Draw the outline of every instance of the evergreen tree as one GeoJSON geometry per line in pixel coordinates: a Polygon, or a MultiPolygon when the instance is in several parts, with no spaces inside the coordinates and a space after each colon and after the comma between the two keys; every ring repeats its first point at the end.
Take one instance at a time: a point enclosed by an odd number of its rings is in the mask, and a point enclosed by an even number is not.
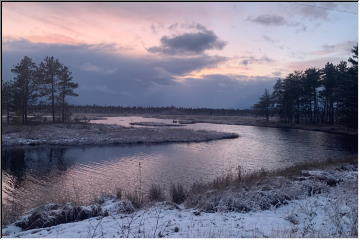
{"type": "Polygon", "coordinates": [[[278,79],[273,88],[272,96],[271,97],[273,104],[273,108],[279,115],[281,120],[287,119],[286,118],[286,114],[284,110],[285,109],[284,105],[285,107],[284,88],[284,82],[282,79],[278,79]]]}
{"type": "Polygon", "coordinates": [[[29,57],[25,56],[18,64],[10,70],[15,74],[13,87],[12,87],[14,95],[16,99],[16,105],[17,109],[21,114],[23,123],[27,123],[27,119],[29,107],[29,105],[34,104],[36,101],[38,96],[37,91],[37,86],[35,76],[36,76],[37,68],[36,64],[29,57]]]}
{"type": "Polygon", "coordinates": [[[14,92],[14,83],[11,81],[4,81],[2,84],[2,102],[1,100],[2,106],[2,114],[4,113],[6,114],[7,122],[9,125],[10,119],[10,111],[14,110],[15,105],[14,92]]]}
{"type": "Polygon", "coordinates": [[[268,91],[268,89],[265,89],[264,93],[260,98],[259,102],[256,104],[254,106],[255,111],[257,111],[260,115],[265,116],[267,122],[269,122],[272,110],[272,101],[271,96],[268,91]]]}
{"type": "MultiPolygon", "coordinates": [[[[341,87],[340,89],[342,90],[339,95],[339,104],[341,108],[341,112],[343,116],[343,120],[348,126],[352,127],[357,128],[358,122],[358,49],[355,45],[352,50],[353,55],[348,61],[353,65],[346,69],[338,67],[342,75],[341,87]]],[[[343,65],[347,63],[344,62],[343,65]]]]}
{"type": "Polygon", "coordinates": [[[306,70],[305,69],[303,78],[304,92],[304,98],[307,105],[307,107],[306,111],[310,122],[314,123],[318,122],[318,96],[317,89],[319,88],[320,84],[320,71],[315,68],[310,68],[306,70]]]}
{"type": "Polygon", "coordinates": [[[78,96],[78,94],[74,92],[74,89],[78,87],[78,84],[73,82],[72,79],[72,74],[66,66],[62,66],[62,67],[59,73],[59,84],[58,82],[59,89],[58,100],[61,106],[61,110],[62,120],[64,123],[66,119],[67,108],[66,110],[67,105],[66,100],[65,101],[66,96],[78,96]]]}
{"type": "Polygon", "coordinates": [[[353,55],[348,61],[353,65],[349,68],[346,62],[342,61],[337,65],[328,62],[323,69],[319,70],[315,68],[311,68],[307,69],[303,72],[296,71],[287,75],[285,79],[280,79],[274,84],[272,96],[273,107],[279,115],[281,120],[290,123],[298,123],[302,122],[307,123],[342,123],[357,128],[357,123],[358,75],[358,50],[356,45],[352,50],[353,55]]]}
{"type": "Polygon", "coordinates": [[[353,47],[352,50],[353,56],[348,59],[348,60],[353,66],[354,67],[357,69],[358,65],[358,47],[357,45],[353,47]]]}
{"type": "Polygon", "coordinates": [[[322,79],[322,85],[324,88],[322,92],[322,94],[324,105],[324,113],[325,121],[331,124],[335,123],[334,122],[334,114],[335,108],[334,110],[335,98],[335,91],[337,83],[338,73],[336,67],[331,63],[327,63],[322,71],[323,74],[322,79]]]}
{"type": "Polygon", "coordinates": [[[58,92],[58,88],[59,76],[61,69],[62,66],[59,61],[52,56],[50,57],[45,57],[45,59],[40,64],[38,74],[38,78],[40,86],[41,92],[41,96],[45,96],[50,101],[51,105],[51,109],[53,122],[55,122],[55,106],[56,96],[58,92]]]}

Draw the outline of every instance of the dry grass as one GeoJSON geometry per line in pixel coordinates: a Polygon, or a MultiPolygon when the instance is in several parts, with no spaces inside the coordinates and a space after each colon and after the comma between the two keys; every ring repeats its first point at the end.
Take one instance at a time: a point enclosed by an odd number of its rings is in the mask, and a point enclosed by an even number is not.
{"type": "Polygon", "coordinates": [[[4,226],[13,222],[19,217],[21,216],[22,210],[17,207],[18,206],[17,204],[13,204],[10,206],[3,204],[1,206],[1,225],[4,226]]]}
{"type": "Polygon", "coordinates": [[[172,202],[177,203],[175,204],[179,204],[183,202],[184,202],[187,196],[187,194],[184,188],[181,184],[172,184],[170,188],[170,194],[172,202]]]}
{"type": "Polygon", "coordinates": [[[145,203],[145,201],[141,193],[137,191],[133,192],[127,192],[125,196],[125,198],[129,200],[133,205],[136,208],[141,208],[145,203]]]}
{"type": "MultiPolygon", "coordinates": [[[[262,169],[260,171],[249,173],[245,173],[242,168],[238,167],[235,173],[228,173],[224,176],[219,177],[208,183],[194,183],[188,192],[181,184],[172,184],[169,191],[170,200],[177,204],[183,203],[187,198],[210,191],[221,191],[231,187],[237,188],[238,187],[248,187],[258,183],[267,177],[286,176],[292,177],[297,175],[301,175],[301,171],[313,169],[324,169],[332,166],[336,166],[343,163],[353,163],[357,164],[357,156],[355,156],[337,159],[329,159],[325,161],[311,162],[297,164],[293,166],[277,170],[269,171],[262,169]]],[[[130,200],[135,208],[140,208],[150,201],[162,201],[165,199],[164,192],[159,185],[152,185],[149,191],[148,199],[144,198],[142,193],[138,190],[137,191],[124,193],[121,189],[117,189],[115,194],[118,199],[126,199],[130,200]]],[[[15,221],[23,211],[16,208],[16,204],[10,207],[2,205],[1,218],[2,216],[2,225],[11,223],[15,221]]],[[[95,201],[99,204],[103,203],[104,199],[100,197],[95,201]]],[[[354,232],[358,230],[354,228],[354,232]]]]}
{"type": "Polygon", "coordinates": [[[123,193],[122,189],[121,188],[117,188],[116,191],[116,198],[120,200],[122,199],[123,193]]]}
{"type": "Polygon", "coordinates": [[[149,196],[148,196],[150,201],[163,201],[164,199],[163,191],[162,190],[160,186],[161,185],[153,184],[152,184],[149,190],[149,196]]]}
{"type": "Polygon", "coordinates": [[[266,177],[287,176],[294,176],[301,175],[302,170],[318,169],[322,169],[327,168],[340,163],[357,163],[357,156],[348,157],[337,159],[332,159],[330,158],[325,161],[321,161],[307,162],[297,164],[290,167],[280,169],[276,170],[268,170],[262,169],[256,172],[245,173],[240,166],[236,170],[235,174],[230,172],[223,176],[217,178],[211,182],[207,183],[194,183],[190,189],[190,194],[200,194],[210,190],[224,190],[231,186],[237,187],[242,186],[251,186],[258,183],[266,177]]]}

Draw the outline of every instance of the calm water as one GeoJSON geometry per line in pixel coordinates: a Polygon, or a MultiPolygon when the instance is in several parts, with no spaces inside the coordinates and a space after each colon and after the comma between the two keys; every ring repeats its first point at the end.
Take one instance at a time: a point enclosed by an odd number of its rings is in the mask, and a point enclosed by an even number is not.
{"type": "MultiPolygon", "coordinates": [[[[308,131],[257,127],[199,123],[182,126],[188,128],[213,130],[238,133],[240,137],[236,139],[221,140],[203,143],[112,146],[90,147],[45,147],[8,148],[2,150],[2,194],[3,204],[17,204],[25,208],[32,207],[40,203],[54,201],[58,202],[72,200],[89,202],[102,193],[112,193],[118,188],[128,191],[141,188],[144,192],[153,182],[168,188],[169,183],[182,183],[188,186],[197,181],[209,181],[240,166],[247,171],[282,168],[298,162],[318,160],[353,154],[357,152],[357,138],[353,137],[308,131]]],[[[117,124],[128,126],[130,122],[143,121],[156,121],[171,123],[171,120],[152,119],[137,117],[116,117],[105,120],[97,120],[92,122],[117,124]]]]}

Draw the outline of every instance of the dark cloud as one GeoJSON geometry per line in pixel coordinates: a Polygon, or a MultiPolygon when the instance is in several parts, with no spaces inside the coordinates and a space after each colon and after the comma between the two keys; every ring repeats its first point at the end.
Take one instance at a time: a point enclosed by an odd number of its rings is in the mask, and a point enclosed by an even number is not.
{"type": "Polygon", "coordinates": [[[311,19],[327,19],[327,18],[329,14],[332,10],[336,10],[338,8],[338,4],[334,2],[326,2],[320,3],[313,2],[309,3],[297,3],[297,7],[296,7],[298,14],[299,14],[306,18],[311,19]]]}
{"type": "Polygon", "coordinates": [[[168,26],[168,29],[173,31],[181,29],[195,29],[201,31],[208,31],[206,27],[204,25],[196,23],[190,23],[192,24],[184,23],[175,23],[168,26]]]}
{"type": "Polygon", "coordinates": [[[209,75],[199,78],[183,78],[189,72],[218,64],[226,60],[226,58],[216,56],[174,57],[164,56],[160,58],[135,57],[124,54],[114,54],[113,45],[71,45],[37,44],[26,41],[3,42],[3,75],[5,80],[11,79],[12,75],[10,71],[11,66],[15,64],[25,55],[32,57],[35,62],[40,62],[45,56],[50,55],[56,56],[60,61],[68,66],[73,73],[74,80],[79,83],[78,93],[79,97],[70,99],[71,103],[80,104],[119,105],[128,106],[171,106],[229,108],[249,108],[263,92],[264,88],[271,88],[276,78],[260,76],[256,77],[249,77],[241,75],[209,75]]]}
{"type": "Polygon", "coordinates": [[[300,32],[308,30],[307,29],[307,27],[303,24],[298,22],[294,22],[286,20],[284,17],[277,15],[261,15],[254,18],[250,17],[249,16],[247,20],[252,22],[266,26],[285,26],[294,27],[296,28],[296,32],[300,32]]]}
{"type": "Polygon", "coordinates": [[[154,105],[161,106],[165,103],[168,103],[175,106],[192,107],[228,108],[250,108],[258,99],[262,95],[265,88],[271,89],[277,78],[262,76],[249,77],[244,75],[225,75],[217,74],[215,75],[207,75],[200,78],[190,78],[184,79],[180,84],[176,85],[161,86],[156,92],[158,97],[153,103],[154,105]]]}
{"type": "Polygon", "coordinates": [[[241,60],[240,64],[244,65],[257,64],[269,63],[274,62],[274,60],[270,58],[263,56],[265,57],[257,58],[253,56],[249,56],[247,57],[241,57],[242,60],[241,60]]]}
{"type": "MultiPolygon", "coordinates": [[[[160,39],[161,45],[149,48],[148,51],[154,53],[160,53],[170,55],[175,55],[198,54],[203,54],[207,50],[221,50],[227,43],[221,40],[220,40],[216,34],[212,31],[208,30],[203,26],[199,24],[193,26],[198,32],[184,33],[179,35],[171,36],[164,36],[160,39]]],[[[179,25],[175,24],[170,26],[170,28],[175,28],[179,25]]]]}
{"type": "Polygon", "coordinates": [[[263,36],[264,40],[266,40],[268,42],[273,43],[277,43],[278,41],[269,37],[270,36],[264,35],[263,36]]]}
{"type": "Polygon", "coordinates": [[[327,44],[323,45],[321,50],[316,51],[312,52],[312,54],[317,55],[325,55],[337,53],[346,53],[350,55],[352,47],[358,44],[357,41],[344,41],[346,42],[342,42],[335,44],[327,44]]]}
{"type": "Polygon", "coordinates": [[[276,15],[261,15],[254,18],[249,17],[248,20],[252,22],[268,26],[277,26],[288,25],[288,23],[285,19],[284,17],[276,15]]]}
{"type": "Polygon", "coordinates": [[[277,77],[280,77],[282,73],[280,71],[276,71],[271,73],[273,74],[273,75],[277,77]]]}

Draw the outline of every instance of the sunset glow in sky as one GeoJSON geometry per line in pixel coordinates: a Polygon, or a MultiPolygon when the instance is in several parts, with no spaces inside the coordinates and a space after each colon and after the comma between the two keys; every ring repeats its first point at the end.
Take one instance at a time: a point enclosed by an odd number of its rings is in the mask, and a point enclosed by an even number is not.
{"type": "Polygon", "coordinates": [[[30,56],[37,62],[49,55],[53,55],[73,71],[74,79],[80,86],[78,90],[80,97],[72,101],[81,104],[102,104],[138,106],[165,106],[245,108],[250,107],[267,87],[271,89],[275,80],[295,70],[300,70],[310,67],[321,67],[328,61],[335,63],[349,58],[351,47],[357,44],[357,3],[200,3],[28,3],[4,2],[2,6],[2,32],[4,80],[11,79],[10,68],[25,55],[30,56]]]}

